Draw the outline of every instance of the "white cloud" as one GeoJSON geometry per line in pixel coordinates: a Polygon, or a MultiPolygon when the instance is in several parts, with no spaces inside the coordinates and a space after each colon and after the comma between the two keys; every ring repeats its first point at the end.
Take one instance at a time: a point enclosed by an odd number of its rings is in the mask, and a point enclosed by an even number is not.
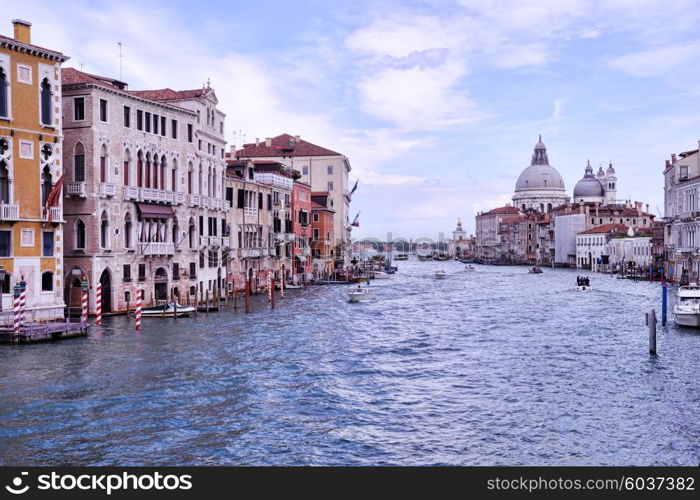
{"type": "Polygon", "coordinates": [[[653,48],[623,55],[610,60],[608,64],[611,68],[639,77],[668,77],[672,74],[673,78],[682,80],[684,75],[675,71],[684,69],[689,63],[695,63],[700,55],[700,42],[684,43],[653,48]]]}

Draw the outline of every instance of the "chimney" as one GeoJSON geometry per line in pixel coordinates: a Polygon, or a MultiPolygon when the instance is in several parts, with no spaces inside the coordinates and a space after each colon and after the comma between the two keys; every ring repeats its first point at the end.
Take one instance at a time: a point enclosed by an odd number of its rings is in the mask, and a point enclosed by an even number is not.
{"type": "Polygon", "coordinates": [[[235,157],[236,149],[235,145],[231,145],[230,148],[230,154],[235,157]]]}
{"type": "MultiPolygon", "coordinates": [[[[296,143],[298,144],[300,141],[300,135],[296,135],[294,138],[296,143]]],[[[700,141],[699,142],[700,144],[700,141]]]]}
{"type": "Polygon", "coordinates": [[[666,159],[668,160],[665,160],[665,169],[667,169],[671,167],[671,165],[670,160],[666,159]]]}
{"type": "Polygon", "coordinates": [[[671,156],[671,162],[674,163],[676,162],[676,155],[674,152],[671,156]]]}
{"type": "Polygon", "coordinates": [[[272,147],[272,138],[269,138],[269,137],[265,139],[265,146],[269,148],[272,147]]]}
{"type": "Polygon", "coordinates": [[[14,39],[19,42],[27,44],[31,44],[31,23],[20,19],[14,19],[12,22],[14,26],[14,39]]]}
{"type": "Polygon", "coordinates": [[[256,147],[259,146],[259,138],[256,137],[255,142],[256,147]]]}

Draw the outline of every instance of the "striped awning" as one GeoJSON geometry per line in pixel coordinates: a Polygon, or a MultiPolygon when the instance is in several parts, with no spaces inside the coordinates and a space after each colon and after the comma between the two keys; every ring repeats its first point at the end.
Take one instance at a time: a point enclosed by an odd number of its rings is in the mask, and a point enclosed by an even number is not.
{"type": "Polygon", "coordinates": [[[151,204],[145,203],[136,203],[141,217],[144,218],[165,218],[174,217],[174,210],[171,206],[151,204]]]}

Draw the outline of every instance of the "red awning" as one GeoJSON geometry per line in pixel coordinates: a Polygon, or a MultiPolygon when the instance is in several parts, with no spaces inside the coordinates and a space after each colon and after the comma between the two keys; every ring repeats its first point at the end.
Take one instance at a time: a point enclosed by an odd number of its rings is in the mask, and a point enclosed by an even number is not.
{"type": "Polygon", "coordinates": [[[137,203],[138,210],[142,218],[163,218],[174,217],[174,211],[171,206],[159,205],[144,203],[137,203]]]}

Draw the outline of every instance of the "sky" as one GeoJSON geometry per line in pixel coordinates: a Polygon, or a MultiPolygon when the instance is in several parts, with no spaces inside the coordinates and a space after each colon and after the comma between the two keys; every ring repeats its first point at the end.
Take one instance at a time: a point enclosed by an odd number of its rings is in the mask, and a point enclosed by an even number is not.
{"type": "Polygon", "coordinates": [[[518,175],[530,162],[533,147],[541,133],[552,165],[562,174],[569,196],[589,159],[594,168],[613,162],[618,179],[618,196],[648,203],[653,214],[663,207],[663,167],[670,154],[697,148],[700,132],[700,10],[693,1],[629,0],[563,0],[289,1],[92,1],[62,0],[58,11],[54,2],[25,0],[8,3],[0,14],[0,34],[11,35],[14,17],[32,21],[32,43],[69,54],[67,65],[105,76],[120,77],[119,41],[122,45],[122,78],[132,88],[199,88],[209,79],[226,117],[226,139],[234,145],[288,133],[347,155],[351,164],[350,182],[360,179],[351,207],[351,219],[359,210],[360,227],[353,230],[353,238],[438,237],[438,233],[451,233],[460,217],[467,232],[473,232],[475,214],[510,202],[518,175]]]}

